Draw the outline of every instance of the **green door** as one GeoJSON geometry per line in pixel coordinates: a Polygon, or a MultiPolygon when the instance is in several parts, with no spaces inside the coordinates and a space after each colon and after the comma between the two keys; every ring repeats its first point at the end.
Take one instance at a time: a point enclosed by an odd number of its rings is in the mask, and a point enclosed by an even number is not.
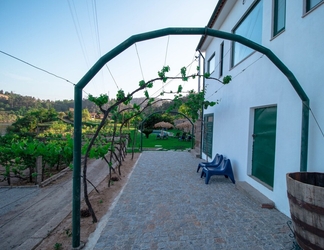
{"type": "Polygon", "coordinates": [[[261,181],[272,187],[274,182],[274,171],[275,153],[276,131],[276,125],[277,107],[268,107],[264,108],[255,109],[254,118],[253,146],[252,157],[252,175],[261,181]]]}

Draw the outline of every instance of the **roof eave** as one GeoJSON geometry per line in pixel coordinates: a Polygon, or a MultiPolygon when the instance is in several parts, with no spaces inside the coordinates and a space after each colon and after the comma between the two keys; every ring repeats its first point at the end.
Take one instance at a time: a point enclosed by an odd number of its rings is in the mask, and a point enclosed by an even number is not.
{"type": "MultiPolygon", "coordinates": [[[[216,20],[220,13],[227,0],[219,0],[217,5],[216,6],[214,11],[206,27],[208,28],[212,28],[216,21],[216,20]]],[[[196,49],[196,51],[200,50],[202,47],[207,37],[206,35],[203,35],[200,40],[196,49]]]]}

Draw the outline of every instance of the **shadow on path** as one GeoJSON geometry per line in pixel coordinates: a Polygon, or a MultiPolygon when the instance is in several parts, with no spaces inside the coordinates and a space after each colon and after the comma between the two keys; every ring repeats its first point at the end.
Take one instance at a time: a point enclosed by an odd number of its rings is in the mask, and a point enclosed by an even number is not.
{"type": "MultiPolygon", "coordinates": [[[[231,181],[221,176],[213,176],[207,186],[201,178],[200,174],[196,173],[197,165],[201,160],[196,158],[188,152],[158,151],[143,152],[124,190],[112,211],[94,248],[95,250],[104,249],[292,249],[292,240],[289,236],[290,231],[286,223],[290,219],[275,209],[263,209],[257,204],[239,191],[231,181]]],[[[92,249],[90,242],[85,249],[92,249]]]]}

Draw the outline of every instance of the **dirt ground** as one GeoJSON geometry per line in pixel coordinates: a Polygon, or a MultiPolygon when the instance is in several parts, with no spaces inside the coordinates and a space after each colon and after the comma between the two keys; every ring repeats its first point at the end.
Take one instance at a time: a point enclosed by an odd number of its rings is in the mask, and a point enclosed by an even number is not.
{"type": "MultiPolygon", "coordinates": [[[[89,194],[90,200],[98,221],[106,214],[110,206],[123,187],[127,182],[129,173],[131,172],[140,154],[134,154],[134,159],[131,159],[131,154],[128,154],[121,166],[121,175],[119,177],[119,181],[114,181],[112,186],[108,187],[108,176],[97,186],[98,193],[94,190],[89,194]]],[[[72,214],[70,213],[59,225],[54,231],[50,233],[46,239],[35,249],[39,250],[47,250],[52,249],[59,250],[72,249],[72,214]]],[[[86,243],[90,234],[95,231],[97,224],[92,222],[92,217],[84,217],[86,218],[81,217],[81,242],[86,243]]],[[[86,209],[86,205],[84,201],[82,201],[81,206],[81,210],[86,209]]],[[[66,176],[63,178],[71,178],[71,176],[66,176]]],[[[113,174],[113,177],[119,176],[117,175],[113,174]]]]}

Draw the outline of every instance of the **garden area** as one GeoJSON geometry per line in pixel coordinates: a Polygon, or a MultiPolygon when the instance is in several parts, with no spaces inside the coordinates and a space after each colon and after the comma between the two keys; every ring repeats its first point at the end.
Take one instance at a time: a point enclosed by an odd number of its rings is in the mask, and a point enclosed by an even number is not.
{"type": "MultiPolygon", "coordinates": [[[[29,112],[10,126],[6,135],[0,137],[0,186],[15,186],[40,184],[53,176],[63,170],[67,171],[73,169],[72,161],[73,157],[73,126],[57,118],[57,114],[54,110],[38,109],[29,112]]],[[[181,138],[183,134],[189,134],[173,126],[169,128],[154,128],[154,125],[149,125],[163,119],[173,123],[175,117],[168,114],[158,114],[149,119],[141,134],[138,122],[131,122],[127,126],[123,126],[122,120],[111,120],[107,122],[102,130],[98,135],[89,154],[89,159],[102,159],[106,161],[107,165],[113,172],[118,171],[125,157],[126,153],[138,152],[142,150],[185,150],[191,148],[193,138],[188,136],[181,138]],[[115,162],[119,163],[116,169],[111,167],[115,162]],[[159,135],[164,132],[164,136],[159,135]]],[[[96,130],[97,124],[91,126],[89,122],[85,122],[82,127],[82,152],[83,158],[96,130]]]]}
{"type": "Polygon", "coordinates": [[[23,117],[19,117],[7,130],[7,134],[1,138],[0,151],[0,181],[10,186],[14,178],[34,184],[63,169],[75,169],[73,173],[81,171],[81,175],[73,178],[82,178],[84,199],[87,207],[87,213],[91,216],[93,224],[99,221],[89,199],[88,185],[92,185],[87,178],[88,166],[92,159],[100,159],[104,161],[109,171],[107,178],[108,187],[121,176],[121,168],[127,153],[131,153],[131,161],[136,152],[143,150],[188,150],[193,148],[195,138],[193,124],[199,118],[201,109],[216,105],[218,101],[212,102],[206,101],[204,97],[204,91],[196,92],[192,90],[184,94],[182,90],[182,85],[178,85],[177,90],[169,93],[163,91],[155,97],[151,97],[148,90],[152,88],[155,81],[181,80],[185,82],[192,78],[201,77],[213,79],[225,84],[230,83],[231,77],[227,76],[221,81],[215,78],[211,78],[209,74],[199,75],[199,66],[196,74],[186,76],[186,67],[181,68],[181,76],[171,77],[166,76],[170,69],[167,65],[158,72],[159,77],[148,81],[141,80],[137,88],[131,93],[126,94],[121,88],[114,99],[105,94],[95,97],[89,94],[87,99],[98,107],[95,116],[100,116],[99,121],[90,120],[91,115],[88,110],[83,108],[83,105],[75,106],[76,115],[73,108],[66,113],[62,112],[58,113],[54,108],[39,108],[28,111],[23,117]],[[144,97],[136,103],[133,99],[133,95],[140,91],[144,91],[144,97]],[[173,99],[163,99],[164,94],[173,94],[173,99]],[[159,123],[168,123],[169,126],[158,126],[159,123]],[[153,110],[159,106],[161,110],[153,110]],[[78,156],[73,159],[73,154],[78,156]]]}
{"type": "MultiPolygon", "coordinates": [[[[145,150],[182,150],[191,149],[192,145],[192,140],[194,140],[192,137],[190,138],[186,136],[186,138],[182,139],[182,135],[187,133],[177,129],[171,129],[166,131],[160,130],[154,130],[150,135],[149,133],[148,139],[143,133],[142,136],[142,149],[145,150]],[[161,131],[168,134],[168,136],[164,137],[160,136],[161,131]]],[[[138,134],[137,137],[136,141],[141,141],[141,134],[138,134]]]]}

